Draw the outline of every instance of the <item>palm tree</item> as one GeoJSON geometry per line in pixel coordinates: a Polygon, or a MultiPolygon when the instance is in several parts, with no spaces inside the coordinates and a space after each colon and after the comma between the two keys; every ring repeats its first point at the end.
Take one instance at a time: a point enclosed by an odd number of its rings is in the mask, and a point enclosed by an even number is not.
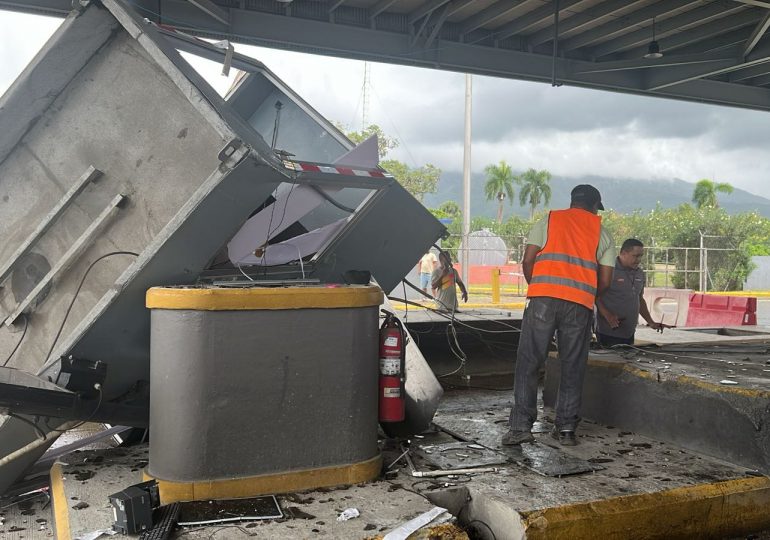
{"type": "Polygon", "coordinates": [[[510,201],[514,196],[514,190],[513,185],[515,181],[515,177],[510,166],[503,160],[497,165],[491,164],[486,166],[484,170],[487,180],[484,189],[487,200],[497,199],[498,203],[498,209],[497,220],[498,224],[502,223],[503,207],[503,202],[507,196],[510,201]]]}
{"type": "Polygon", "coordinates": [[[550,202],[552,193],[550,185],[551,173],[546,170],[537,171],[531,168],[517,177],[517,183],[521,185],[519,196],[519,201],[521,206],[530,205],[530,220],[533,219],[536,207],[542,203],[547,206],[550,202]]]}
{"type": "Polygon", "coordinates": [[[718,207],[717,193],[722,193],[731,194],[734,188],[728,183],[718,183],[707,179],[703,179],[697,182],[693,194],[692,201],[698,209],[705,207],[718,207]]]}

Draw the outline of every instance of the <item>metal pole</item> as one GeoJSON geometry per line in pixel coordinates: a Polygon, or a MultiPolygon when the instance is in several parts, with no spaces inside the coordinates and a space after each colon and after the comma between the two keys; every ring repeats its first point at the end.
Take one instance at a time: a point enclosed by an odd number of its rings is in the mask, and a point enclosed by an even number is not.
{"type": "Polygon", "coordinates": [[[464,144],[463,167],[463,216],[462,239],[463,248],[462,251],[462,279],[466,286],[470,285],[468,280],[469,272],[469,240],[471,217],[470,185],[471,175],[471,133],[472,111],[472,78],[470,74],[466,74],[465,103],[465,121],[464,144]]]}
{"type": "Polygon", "coordinates": [[[700,236],[699,259],[699,291],[704,293],[704,240],[703,233],[699,231],[700,236]]]}

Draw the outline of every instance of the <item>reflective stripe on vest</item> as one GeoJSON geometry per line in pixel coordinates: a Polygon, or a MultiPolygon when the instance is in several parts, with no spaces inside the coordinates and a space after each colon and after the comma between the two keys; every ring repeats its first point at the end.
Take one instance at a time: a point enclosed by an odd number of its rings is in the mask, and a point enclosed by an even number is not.
{"type": "Polygon", "coordinates": [[[559,261],[580,266],[594,270],[598,269],[597,262],[580,258],[561,253],[542,253],[536,256],[536,261],[559,261]]]}
{"type": "Polygon", "coordinates": [[[601,232],[601,217],[582,209],[572,208],[565,210],[553,211],[549,213],[547,239],[540,252],[536,256],[531,279],[528,289],[527,297],[552,297],[577,303],[589,309],[593,308],[598,286],[598,263],[596,254],[601,232]]]}
{"type": "Polygon", "coordinates": [[[534,276],[532,279],[531,284],[538,284],[542,283],[558,285],[577,288],[594,296],[596,295],[597,289],[587,284],[567,278],[550,276],[534,276]]]}

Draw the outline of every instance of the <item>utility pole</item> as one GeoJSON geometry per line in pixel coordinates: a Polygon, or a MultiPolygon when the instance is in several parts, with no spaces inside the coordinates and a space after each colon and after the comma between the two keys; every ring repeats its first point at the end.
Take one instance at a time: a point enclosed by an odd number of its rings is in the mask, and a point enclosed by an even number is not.
{"type": "Polygon", "coordinates": [[[471,134],[472,112],[472,79],[470,74],[466,74],[465,83],[465,119],[464,142],[463,169],[463,210],[462,243],[463,248],[461,253],[462,277],[463,282],[469,287],[469,240],[471,217],[470,185],[471,175],[471,134]]]}
{"type": "Polygon", "coordinates": [[[368,126],[369,116],[369,92],[371,85],[371,78],[370,65],[368,62],[364,62],[364,79],[362,89],[362,132],[364,132],[368,126]]]}

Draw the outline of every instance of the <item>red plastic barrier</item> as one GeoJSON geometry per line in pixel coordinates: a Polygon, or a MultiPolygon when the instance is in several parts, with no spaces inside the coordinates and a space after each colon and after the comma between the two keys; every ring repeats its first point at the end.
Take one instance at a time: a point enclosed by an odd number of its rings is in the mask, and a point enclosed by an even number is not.
{"type": "MultiPolygon", "coordinates": [[[[521,281],[522,286],[526,285],[523,276],[511,275],[512,274],[521,274],[521,264],[513,264],[509,265],[470,265],[469,285],[479,285],[483,284],[487,285],[491,284],[491,273],[492,269],[499,268],[501,272],[500,279],[501,284],[517,285],[521,281]]],[[[461,274],[462,268],[460,263],[453,263],[453,265],[461,274]]]]}
{"type": "Polygon", "coordinates": [[[686,326],[731,326],[756,325],[757,299],[753,297],[735,296],[720,296],[692,293],[690,296],[688,317],[686,326]]]}

